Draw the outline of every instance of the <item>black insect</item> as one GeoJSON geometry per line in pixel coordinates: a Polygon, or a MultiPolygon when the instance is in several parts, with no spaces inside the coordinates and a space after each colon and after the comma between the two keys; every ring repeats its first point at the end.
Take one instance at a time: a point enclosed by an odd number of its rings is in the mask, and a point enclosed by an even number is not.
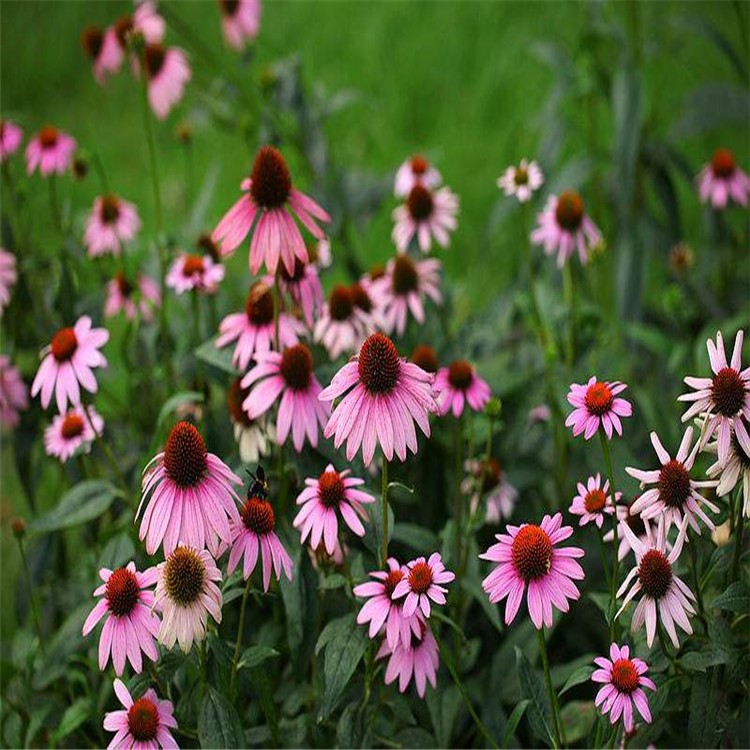
{"type": "Polygon", "coordinates": [[[269,489],[269,485],[263,467],[259,464],[256,469],[256,473],[254,473],[248,469],[246,471],[253,481],[249,484],[247,492],[247,499],[254,498],[267,499],[269,489]]]}

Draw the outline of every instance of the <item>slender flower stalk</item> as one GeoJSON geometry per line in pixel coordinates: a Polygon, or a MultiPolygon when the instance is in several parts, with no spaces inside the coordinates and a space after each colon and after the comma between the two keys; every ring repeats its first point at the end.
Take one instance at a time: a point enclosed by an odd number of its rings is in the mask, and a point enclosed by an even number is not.
{"type": "Polygon", "coordinates": [[[21,519],[16,519],[13,524],[14,535],[17,541],[21,558],[27,587],[28,595],[35,627],[41,650],[44,654],[45,650],[42,634],[39,614],[24,546],[23,542],[23,538],[25,531],[25,522],[21,519]]]}
{"type": "MultiPolygon", "coordinates": [[[[615,619],[613,615],[615,607],[618,578],[618,545],[613,543],[612,548],[612,574],[610,580],[610,641],[615,642],[615,619]]],[[[611,457],[608,440],[602,427],[600,426],[599,431],[599,435],[606,468],[609,481],[609,487],[613,501],[616,503],[617,494],[615,489],[611,457]]],[[[617,536],[617,524],[618,526],[617,512],[611,514],[613,541],[617,536]]]]}
{"type": "Polygon", "coordinates": [[[101,432],[95,425],[94,420],[90,412],[91,407],[87,404],[83,404],[83,411],[89,424],[95,436],[95,442],[99,444],[104,454],[111,469],[118,481],[127,498],[128,488],[128,484],[119,466],[111,449],[102,436],[101,432]]]}
{"type": "MultiPolygon", "coordinates": [[[[738,520],[735,535],[735,550],[732,567],[731,577],[731,581],[738,581],[740,560],[742,551],[745,513],[743,511],[743,507],[742,486],[737,491],[737,507],[736,516],[738,520]]],[[[732,503],[730,496],[729,501],[730,508],[732,503]]]]}
{"type": "Polygon", "coordinates": [[[381,485],[383,525],[382,554],[381,566],[385,566],[388,556],[388,536],[389,532],[388,525],[388,461],[385,455],[383,455],[381,473],[381,485]]]}
{"type": "Polygon", "coordinates": [[[553,721],[553,728],[554,734],[553,741],[555,749],[563,747],[561,736],[561,725],[559,715],[559,707],[556,693],[552,685],[551,676],[546,644],[545,632],[544,625],[537,631],[539,643],[539,649],[542,660],[545,679],[551,706],[553,721]]]}
{"type": "Polygon", "coordinates": [[[455,486],[454,490],[455,494],[456,557],[455,564],[459,567],[462,557],[463,517],[463,494],[461,490],[461,482],[463,475],[463,445],[464,441],[463,426],[463,417],[461,414],[456,422],[456,449],[455,486]]]}
{"type": "Polygon", "coordinates": [[[252,583],[252,577],[248,576],[242,599],[236,642],[231,672],[229,693],[232,700],[234,701],[236,685],[236,680],[238,665],[242,643],[244,628],[247,602],[252,583]]]}

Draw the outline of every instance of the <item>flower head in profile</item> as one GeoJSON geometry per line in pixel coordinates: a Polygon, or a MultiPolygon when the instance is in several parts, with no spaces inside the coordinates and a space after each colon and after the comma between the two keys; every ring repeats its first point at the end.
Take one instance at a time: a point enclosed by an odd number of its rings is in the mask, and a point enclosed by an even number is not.
{"type": "Polygon", "coordinates": [[[142,652],[153,662],[159,660],[155,639],[159,632],[160,620],[153,612],[154,594],[152,588],[156,582],[157,572],[155,566],[140,573],[131,561],[124,567],[113,570],[102,568],[98,573],[103,583],[94,592],[94,596],[101,597],[86,619],[81,632],[85,638],[106,615],[99,642],[99,669],[104,672],[111,653],[114,669],[118,676],[123,673],[127,659],[136,673],[140,673],[143,665],[142,652]]]}
{"type": "Polygon", "coordinates": [[[17,426],[20,420],[19,412],[28,408],[28,388],[24,382],[19,370],[11,364],[10,358],[6,355],[0,353],[0,425],[13,428],[17,426]]]}
{"type": "MultiPolygon", "coordinates": [[[[591,522],[596,523],[597,527],[601,529],[607,515],[611,515],[615,512],[613,499],[609,491],[609,483],[607,479],[602,486],[600,473],[595,476],[590,476],[585,485],[578,481],[577,486],[578,493],[574,498],[568,512],[580,517],[579,526],[583,526],[591,522]]],[[[620,499],[622,493],[616,492],[615,501],[620,499]]]]}
{"type": "Polygon", "coordinates": [[[620,647],[615,643],[611,643],[609,657],[597,657],[594,661],[598,668],[591,676],[591,681],[603,685],[598,692],[594,704],[600,707],[602,715],[610,714],[610,721],[613,725],[622,717],[626,732],[631,732],[634,727],[633,712],[634,707],[646,723],[651,723],[652,719],[644,687],[656,691],[656,686],[647,675],[648,666],[642,659],[630,658],[630,648],[626,645],[620,647]]]}
{"type": "Polygon", "coordinates": [[[599,243],[602,239],[600,231],[584,211],[584,204],[580,194],[568,189],[557,196],[550,196],[544,209],[537,217],[538,226],[531,232],[531,240],[534,244],[543,246],[545,253],[549,255],[557,253],[557,265],[561,268],[576,250],[583,266],[588,262],[588,250],[599,243]]]}
{"type": "Polygon", "coordinates": [[[734,155],[729,149],[719,148],[714,153],[710,162],[704,166],[698,177],[698,186],[699,196],[702,203],[710,203],[713,208],[717,210],[725,209],[730,198],[740,205],[747,206],[750,190],[750,178],[742,169],[737,166],[734,155]]]}
{"type": "Polygon", "coordinates": [[[445,568],[440,553],[435,552],[427,560],[423,557],[418,557],[407,564],[404,577],[398,582],[393,592],[393,599],[405,597],[403,613],[410,618],[419,608],[426,619],[431,615],[431,601],[439,605],[445,605],[448,591],[443,584],[449,583],[455,579],[455,574],[445,568]]]}
{"type": "Polygon", "coordinates": [[[475,513],[482,498],[486,498],[485,522],[489,524],[499,523],[503,519],[510,518],[519,496],[518,490],[510,484],[497,458],[492,457],[488,460],[470,460],[466,462],[465,467],[468,473],[462,482],[462,491],[465,495],[470,496],[470,506],[472,514],[475,513]]]}
{"type": "Polygon", "coordinates": [[[66,133],[51,125],[46,125],[28,143],[26,150],[27,173],[31,175],[38,167],[40,174],[44,177],[54,174],[64,174],[69,170],[77,144],[75,139],[66,133]]]}
{"type": "Polygon", "coordinates": [[[95,25],[87,25],[81,34],[81,43],[84,53],[88,56],[92,63],[95,80],[101,85],[105,83],[106,77],[119,71],[123,58],[123,52],[117,37],[117,32],[114,26],[104,29],[95,25]]]}
{"type": "Polygon", "coordinates": [[[356,303],[352,288],[344,285],[336,285],[332,291],[314,327],[313,335],[315,341],[321,343],[326,349],[331,359],[335,361],[342,353],[352,352],[359,348],[364,338],[375,329],[375,325],[372,316],[356,303]]]}
{"type": "Polygon", "coordinates": [[[73,456],[79,449],[88,452],[91,445],[103,428],[104,422],[101,416],[91,406],[87,406],[85,413],[83,407],[79,405],[71,408],[66,413],[55,416],[51,424],[44,431],[44,442],[45,450],[48,455],[56,457],[63,463],[73,456]]]}
{"type": "Polygon", "coordinates": [[[583,433],[584,439],[588,440],[595,435],[601,427],[610,440],[614,432],[622,436],[621,418],[632,416],[632,405],[619,395],[628,387],[619,381],[598,381],[593,375],[585,385],[572,383],[566,399],[574,408],[567,418],[565,424],[572,428],[573,435],[577,436],[583,433]]]}
{"type": "Polygon", "coordinates": [[[192,74],[186,53],[182,49],[175,47],[167,47],[159,43],[148,43],[143,51],[142,68],[147,81],[148,100],[152,110],[158,119],[162,120],[166,118],[170,111],[182,98],[186,84],[190,81],[192,74]]]}
{"type": "Polygon", "coordinates": [[[199,293],[212,294],[218,290],[219,285],[224,278],[225,272],[224,266],[220,263],[216,263],[209,255],[201,255],[181,253],[171,266],[166,277],[166,285],[174,289],[178,295],[194,290],[199,293]]]}
{"type": "Polygon", "coordinates": [[[122,270],[118,270],[113,278],[107,284],[107,293],[104,311],[105,318],[113,317],[122,312],[128,320],[134,320],[139,314],[144,322],[150,322],[154,316],[154,310],[161,305],[161,296],[158,284],[152,279],[139,273],[136,282],[131,281],[122,270]]]}
{"type": "MultiPolygon", "coordinates": [[[[281,266],[278,281],[281,291],[289,295],[296,306],[301,310],[305,323],[309,328],[313,327],[315,319],[322,308],[324,300],[322,287],[316,263],[311,260],[306,264],[296,259],[294,273],[290,274],[283,263],[281,266]]],[[[311,253],[310,246],[307,251],[311,253]]]]}
{"type": "Polygon", "coordinates": [[[180,543],[202,550],[205,545],[216,555],[221,544],[231,544],[230,522],[238,521],[236,502],[238,498],[233,485],[241,485],[241,481],[218,456],[208,452],[201,434],[192,424],[183,421],[177,423],[170,433],[163,450],[151,460],[144,471],[141,501],[136,513],[137,518],[146,502],[138,537],[146,542],[146,551],[152,556],[163,543],[165,556],[171,554],[180,543]]]}
{"type": "Polygon", "coordinates": [[[437,673],[439,666],[439,647],[427,623],[419,619],[419,634],[412,631],[408,645],[401,641],[392,649],[387,639],[383,641],[379,650],[376,655],[376,659],[389,657],[385,675],[385,685],[391,684],[398,678],[399,689],[401,693],[405,692],[413,678],[416,685],[418,694],[422,699],[425,695],[427,682],[436,688],[437,673]]]}
{"type": "Polygon", "coordinates": [[[221,582],[221,573],[207,550],[199,550],[186,546],[178,546],[169,555],[166,560],[158,565],[154,607],[163,614],[157,640],[170,650],[177,641],[183,652],[188,653],[194,641],[199,642],[204,639],[209,614],[219,625],[222,620],[222,595],[217,582],[221,582]]]}
{"type": "MultiPolygon", "coordinates": [[[[743,513],[750,518],[750,422],[742,416],[738,416],[733,421],[729,452],[724,462],[718,461],[711,465],[707,470],[708,477],[719,481],[716,491],[719,497],[726,497],[741,480],[742,484],[743,513]]],[[[706,450],[713,453],[718,453],[718,445],[715,441],[706,445],[706,450]]]]}
{"type": "Polygon", "coordinates": [[[581,595],[573,580],[583,580],[585,573],[576,559],[584,556],[584,550],[577,547],[557,547],[559,543],[572,535],[574,528],[562,525],[562,514],[558,513],[553,516],[545,515],[540,525],[526,524],[519,526],[506,525],[506,534],[496,534],[497,542],[479,557],[497,564],[494,569],[481,583],[492,604],[507,598],[505,613],[505,624],[509,625],[516,617],[525,591],[528,586],[527,601],[530,616],[535,627],[540,630],[543,625],[551,627],[553,620],[553,606],[563,612],[569,611],[569,600],[577,600],[581,595]]]}
{"type": "Polygon", "coordinates": [[[2,316],[3,311],[9,304],[11,297],[11,293],[17,279],[16,260],[13,254],[1,248],[0,249],[0,316],[2,316]]]}
{"type": "MultiPolygon", "coordinates": [[[[633,535],[644,544],[650,545],[652,532],[649,521],[643,519],[637,512],[633,511],[633,505],[638,498],[636,495],[629,503],[618,502],[616,509],[618,524],[616,529],[619,542],[618,551],[618,560],[622,561],[633,550],[630,545],[629,538],[622,530],[622,522],[628,525],[633,535]]],[[[609,530],[603,537],[604,542],[610,542],[614,539],[613,531],[609,530]]]]}
{"type": "Polygon", "coordinates": [[[455,360],[447,367],[439,368],[434,383],[439,413],[444,415],[451,411],[454,417],[459,418],[463,413],[466,404],[474,411],[478,412],[484,409],[491,396],[491,389],[485,380],[478,376],[474,367],[467,360],[455,360]]]}
{"type": "Polygon", "coordinates": [[[112,194],[106,194],[95,199],[92,210],[88,218],[84,235],[83,241],[90,257],[95,257],[110,253],[119,257],[123,244],[132,240],[140,228],[141,224],[135,205],[112,194]]]}
{"type": "Polygon", "coordinates": [[[544,176],[541,169],[535,160],[529,161],[523,158],[518,166],[508,166],[497,182],[497,187],[503,189],[506,196],[515,196],[520,203],[528,202],[532,196],[544,183],[544,176]]]}
{"type": "Polygon", "coordinates": [[[228,44],[239,51],[248,43],[253,41],[258,34],[260,26],[261,6],[260,0],[219,0],[219,6],[221,14],[221,24],[223,36],[228,44]]]}
{"type": "Polygon", "coordinates": [[[75,405],[79,404],[81,399],[81,388],[93,394],[99,389],[92,369],[107,366],[107,361],[99,350],[109,340],[109,332],[104,328],[91,328],[91,319],[87,316],[81,316],[73,327],[59,329],[53,337],[50,345],[42,350],[41,354],[43,358],[31,387],[31,397],[40,393],[42,408],[48,408],[54,391],[59,413],[65,412],[68,403],[75,405]]]}
{"type": "Polygon", "coordinates": [[[380,445],[387,460],[392,460],[394,451],[401,461],[405,461],[407,448],[415,455],[418,449],[415,422],[426,436],[430,436],[429,415],[437,410],[432,387],[433,376],[412,363],[402,360],[392,341],[384,334],[374,333],[367,338],[360,349],[359,354],[338,371],[330,384],[320,395],[320,400],[328,402],[341,397],[329,419],[324,432],[326,438],[333,436],[336,450],[347,440],[346,457],[350,462],[361,446],[365,465],[369,466],[375,453],[376,446],[380,445]]]}
{"type": "Polygon", "coordinates": [[[336,471],[330,463],[318,478],[307,478],[305,482],[306,486],[298,496],[296,502],[301,507],[293,522],[294,527],[300,530],[302,543],[310,536],[310,546],[315,550],[323,539],[327,554],[333,555],[338,537],[338,513],[352,532],[360,537],[364,536],[365,530],[361,520],[368,518],[362,504],[374,503],[375,497],[357,488],[364,484],[364,479],[349,476],[350,470],[336,471]]]}
{"type": "Polygon", "coordinates": [[[419,185],[429,190],[434,190],[440,186],[442,179],[440,172],[422,155],[415,154],[401,164],[396,173],[394,185],[394,195],[398,198],[406,198],[414,187],[419,185]]]}
{"type": "Polygon", "coordinates": [[[118,677],[114,682],[114,691],[124,709],[105,713],[103,726],[106,731],[115,733],[108,746],[108,750],[114,750],[118,748],[138,748],[142,750],[177,750],[178,746],[170,730],[178,728],[173,713],[173,704],[168,700],[160,700],[153,689],[146,690],[142,697],[134,700],[124,683],[118,677]]]}
{"type": "Polygon", "coordinates": [[[23,131],[21,127],[6,119],[0,118],[0,163],[4,162],[18,150],[23,139],[23,131]]]}
{"type": "Polygon", "coordinates": [[[235,439],[238,444],[240,459],[247,464],[257,464],[261,456],[267,455],[270,451],[271,443],[275,441],[275,428],[265,418],[250,419],[242,407],[243,403],[250,393],[249,389],[241,388],[241,378],[236,378],[231,383],[227,391],[227,405],[235,439]]]}
{"type": "Polygon", "coordinates": [[[214,241],[218,242],[224,255],[231,254],[252,230],[249,260],[250,272],[257,275],[264,263],[271,274],[275,273],[280,258],[290,275],[295,273],[295,258],[304,263],[308,262],[308,252],[301,233],[294,220],[294,215],[316,239],[324,239],[324,234],[315,221],[331,222],[330,216],[313,200],[293,187],[290,171],[281,153],[273,146],[263,146],[257,153],[250,178],[243,181],[241,187],[245,193],[225,215],[212,234],[214,241]]]}
{"type": "Polygon", "coordinates": [[[433,239],[442,247],[447,247],[450,242],[450,234],[457,226],[457,216],[459,208],[459,199],[447,186],[433,191],[423,184],[417,183],[410,190],[403,205],[396,208],[392,214],[394,225],[392,232],[392,239],[399,253],[405,253],[414,238],[423,252],[428,252],[431,248],[433,239]]]}
{"type": "Polygon", "coordinates": [[[294,449],[301,453],[306,438],[312,447],[317,447],[319,431],[325,424],[330,412],[330,407],[320,402],[318,398],[322,388],[313,371],[313,357],[308,347],[301,343],[287,348],[281,353],[273,351],[256,354],[256,365],[242,378],[241,388],[250,389],[242,407],[250,419],[254,420],[267,412],[280,397],[276,423],[276,440],[279,445],[284,444],[291,432],[294,449]]]}

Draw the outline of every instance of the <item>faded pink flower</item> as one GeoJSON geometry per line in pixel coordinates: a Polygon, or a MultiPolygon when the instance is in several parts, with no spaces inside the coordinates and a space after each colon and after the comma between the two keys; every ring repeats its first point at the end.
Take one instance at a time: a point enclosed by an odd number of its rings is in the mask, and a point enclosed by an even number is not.
{"type": "Polygon", "coordinates": [[[6,355],[0,353],[0,425],[13,428],[19,424],[19,412],[28,409],[28,388],[24,382],[19,370],[11,364],[10,358],[6,355]]]}
{"type": "Polygon", "coordinates": [[[324,299],[317,264],[312,261],[305,263],[296,258],[294,274],[289,274],[284,263],[280,267],[280,272],[278,276],[278,282],[280,290],[289,295],[295,304],[301,309],[305,323],[309,328],[313,327],[315,319],[322,308],[324,299]]]}
{"type": "Polygon", "coordinates": [[[737,166],[735,158],[732,152],[725,148],[720,148],[715,151],[710,163],[705,165],[698,176],[698,184],[699,196],[702,203],[710,203],[714,209],[719,210],[726,208],[729,198],[733,199],[738,205],[747,206],[750,190],[750,176],[737,166]]]}
{"type": "Polygon", "coordinates": [[[0,163],[5,161],[19,149],[23,138],[23,131],[21,127],[10,121],[0,118],[0,163]]]}
{"type": "Polygon", "coordinates": [[[74,138],[53,126],[49,125],[41,129],[28,144],[26,150],[27,173],[31,175],[38,167],[41,175],[45,177],[51,174],[63,174],[67,172],[70,166],[77,144],[74,138]]]}
{"type": "Polygon", "coordinates": [[[450,234],[457,226],[457,216],[459,208],[459,198],[446,186],[433,192],[425,185],[417,183],[411,188],[404,204],[396,208],[392,213],[394,224],[392,239],[399,253],[405,253],[413,239],[417,241],[419,248],[424,252],[428,252],[431,248],[433,238],[442,247],[447,247],[450,242],[450,234]]]}
{"type": "Polygon", "coordinates": [[[117,271],[114,278],[107,283],[107,294],[104,311],[104,317],[109,318],[123,312],[128,320],[134,320],[139,313],[144,322],[150,322],[154,316],[154,310],[161,305],[161,296],[158,284],[150,278],[138,273],[136,285],[132,283],[125,275],[123,271],[117,271]]]}
{"type": "Polygon", "coordinates": [[[427,161],[425,157],[415,154],[400,165],[396,173],[394,187],[394,195],[399,198],[406,198],[417,184],[430,190],[434,190],[439,187],[442,181],[442,177],[439,171],[427,161]]]}
{"type": "Polygon", "coordinates": [[[503,190],[506,196],[515,196],[520,203],[528,202],[532,196],[544,183],[544,176],[541,169],[535,160],[529,161],[523,158],[518,166],[508,166],[502,176],[496,181],[497,186],[503,190]]]}
{"type": "Polygon", "coordinates": [[[182,49],[175,47],[164,47],[161,43],[147,44],[143,54],[142,67],[148,82],[148,98],[150,106],[157,118],[162,120],[166,118],[170,111],[182,98],[186,84],[190,81],[192,74],[186,53],[182,49]]]}
{"type": "Polygon", "coordinates": [[[510,518],[519,496],[518,490],[510,484],[497,459],[491,457],[489,461],[481,460],[469,460],[464,465],[469,474],[462,481],[461,489],[463,493],[470,497],[470,506],[472,515],[476,512],[481,498],[486,495],[486,503],[485,522],[489,524],[497,524],[503,519],[510,518]]]}
{"type": "Polygon", "coordinates": [[[219,7],[222,15],[221,24],[224,37],[228,44],[237,50],[241,50],[248,42],[252,42],[258,34],[260,26],[261,6],[260,0],[219,0],[219,7]]]}
{"type": "Polygon", "coordinates": [[[85,229],[83,241],[91,257],[96,257],[108,253],[119,256],[122,249],[122,245],[135,237],[141,225],[135,205],[112,194],[108,194],[96,198],[85,229]]]}
{"type": "Polygon", "coordinates": [[[92,443],[96,440],[97,435],[101,434],[104,424],[102,417],[90,406],[86,407],[86,413],[81,405],[73,407],[65,413],[55,416],[51,424],[45,429],[44,436],[45,451],[48,455],[56,457],[64,464],[80,447],[88,452],[92,443]]]}
{"type": "Polygon", "coordinates": [[[0,249],[0,316],[2,316],[3,311],[10,302],[12,290],[15,284],[17,279],[16,260],[13,254],[1,248],[0,249]]]}
{"type": "Polygon", "coordinates": [[[439,662],[439,650],[438,645],[427,623],[421,621],[419,625],[420,634],[412,632],[411,639],[408,646],[400,641],[392,650],[386,638],[376,655],[376,659],[390,657],[385,671],[385,681],[387,685],[393,683],[398,677],[400,693],[405,692],[413,678],[415,682],[418,695],[423,698],[426,691],[426,685],[428,681],[435,689],[439,662]]]}
{"type": "Polygon", "coordinates": [[[356,304],[352,288],[344,285],[336,285],[332,291],[314,327],[313,336],[315,342],[323,344],[332,360],[338,359],[341,354],[357,350],[365,338],[375,330],[375,323],[371,315],[360,306],[356,304]]]}
{"type": "Polygon", "coordinates": [[[204,256],[181,253],[169,269],[166,279],[166,285],[173,289],[179,295],[189,291],[195,290],[199,293],[212,294],[217,291],[220,283],[224,278],[225,272],[224,266],[220,263],[215,263],[209,255],[204,256]]]}
{"type": "Polygon", "coordinates": [[[114,26],[104,29],[94,25],[86,26],[81,35],[81,43],[85,53],[91,59],[95,79],[101,86],[105,83],[106,77],[119,71],[123,58],[123,52],[117,37],[117,31],[114,26]]]}

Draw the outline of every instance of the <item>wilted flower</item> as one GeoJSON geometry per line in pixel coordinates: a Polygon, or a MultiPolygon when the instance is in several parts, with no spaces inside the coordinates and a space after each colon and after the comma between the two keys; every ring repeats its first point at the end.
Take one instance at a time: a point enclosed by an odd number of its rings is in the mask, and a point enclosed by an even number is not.
{"type": "Polygon", "coordinates": [[[399,253],[405,253],[414,237],[423,252],[429,252],[433,238],[442,247],[448,247],[450,240],[449,233],[456,229],[459,203],[458,197],[446,186],[433,192],[425,185],[417,183],[410,189],[405,203],[394,210],[392,216],[395,223],[392,232],[392,238],[399,253]]]}
{"type": "Polygon", "coordinates": [[[541,169],[535,160],[529,161],[523,158],[518,166],[509,166],[497,181],[497,186],[503,190],[506,196],[515,195],[520,203],[528,202],[532,196],[542,185],[544,181],[544,176],[541,169]]]}
{"type": "Polygon", "coordinates": [[[249,395],[249,389],[243,389],[240,383],[242,378],[237,378],[232,381],[227,391],[227,404],[235,438],[238,443],[240,458],[244,464],[257,464],[261,456],[269,453],[271,442],[275,442],[275,428],[263,418],[255,420],[250,419],[243,409],[242,404],[249,395]]]}
{"type": "Polygon", "coordinates": [[[672,271],[677,275],[681,275],[693,267],[695,260],[694,252],[691,246],[683,242],[679,242],[670,249],[669,256],[669,264],[672,271]]]}
{"type": "Polygon", "coordinates": [[[418,694],[422,699],[425,694],[427,681],[436,688],[437,671],[439,666],[439,650],[438,645],[427,623],[420,621],[419,626],[420,633],[412,632],[409,646],[400,641],[393,649],[385,639],[376,655],[376,659],[390,656],[385,674],[385,684],[390,684],[398,678],[399,682],[399,691],[404,693],[413,678],[416,684],[418,694]]]}
{"type": "Polygon", "coordinates": [[[705,165],[698,177],[698,187],[700,200],[704,203],[709,202],[714,209],[721,210],[725,208],[730,197],[737,203],[743,206],[747,205],[750,188],[750,177],[741,169],[737,165],[734,155],[729,149],[720,148],[715,151],[710,163],[705,165]]]}
{"type": "MultiPolygon", "coordinates": [[[[721,498],[730,494],[739,481],[742,481],[743,511],[746,516],[750,517],[750,423],[742,416],[737,416],[732,423],[732,433],[730,439],[730,446],[728,455],[723,463],[719,460],[710,466],[707,470],[708,476],[713,479],[718,479],[717,494],[721,498]]],[[[714,453],[718,451],[718,446],[716,440],[706,446],[706,450],[714,453]]]]}

